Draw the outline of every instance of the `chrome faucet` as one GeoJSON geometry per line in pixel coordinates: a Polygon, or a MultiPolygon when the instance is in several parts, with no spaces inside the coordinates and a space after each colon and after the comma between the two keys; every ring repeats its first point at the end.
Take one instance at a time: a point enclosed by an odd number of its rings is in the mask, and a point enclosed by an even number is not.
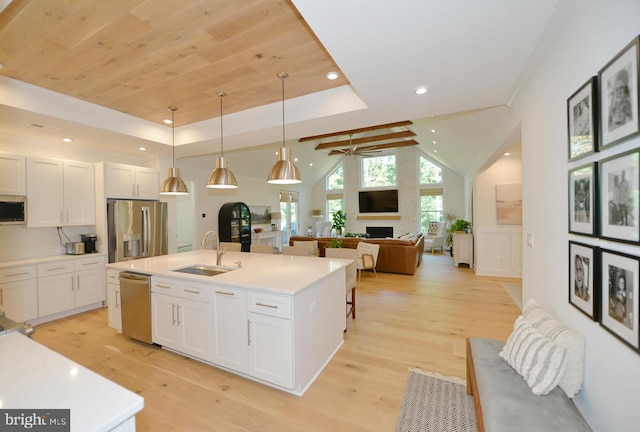
{"type": "Polygon", "coordinates": [[[214,234],[216,238],[216,261],[217,265],[221,265],[222,261],[222,257],[225,253],[225,251],[221,251],[220,248],[220,244],[219,235],[214,231],[207,231],[204,236],[201,243],[202,246],[205,246],[209,234],[214,234]]]}

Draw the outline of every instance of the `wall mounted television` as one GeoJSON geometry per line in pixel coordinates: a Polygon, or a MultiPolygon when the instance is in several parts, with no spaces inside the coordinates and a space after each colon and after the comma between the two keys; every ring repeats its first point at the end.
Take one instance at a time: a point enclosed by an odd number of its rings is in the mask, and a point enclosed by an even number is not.
{"type": "Polygon", "coordinates": [[[360,213],[377,213],[398,212],[398,189],[386,190],[364,191],[359,191],[359,209],[360,213]]]}

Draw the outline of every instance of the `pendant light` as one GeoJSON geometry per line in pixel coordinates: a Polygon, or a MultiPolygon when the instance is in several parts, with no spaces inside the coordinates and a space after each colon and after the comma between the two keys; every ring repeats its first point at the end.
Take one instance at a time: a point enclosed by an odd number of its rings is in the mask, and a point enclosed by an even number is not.
{"type": "Polygon", "coordinates": [[[207,188],[230,189],[238,187],[236,179],[232,171],[227,168],[227,164],[224,157],[223,142],[223,126],[222,119],[223,115],[222,106],[222,100],[227,94],[223,92],[218,92],[216,93],[220,100],[220,117],[221,149],[221,154],[216,160],[216,167],[209,176],[207,188]]]}
{"type": "Polygon", "coordinates": [[[299,171],[291,159],[290,151],[285,145],[285,128],[284,105],[285,100],[284,89],[284,80],[288,77],[288,73],[282,72],[277,75],[281,79],[282,85],[282,147],[279,152],[279,156],[278,160],[272,168],[269,174],[267,182],[271,184],[294,184],[301,183],[302,181],[299,171]]]}
{"type": "Polygon", "coordinates": [[[175,165],[175,111],[177,111],[177,107],[170,107],[168,108],[172,113],[172,147],[173,157],[172,155],[173,165],[169,169],[169,174],[162,184],[160,192],[161,195],[185,195],[189,194],[188,190],[182,179],[178,175],[175,165]]]}

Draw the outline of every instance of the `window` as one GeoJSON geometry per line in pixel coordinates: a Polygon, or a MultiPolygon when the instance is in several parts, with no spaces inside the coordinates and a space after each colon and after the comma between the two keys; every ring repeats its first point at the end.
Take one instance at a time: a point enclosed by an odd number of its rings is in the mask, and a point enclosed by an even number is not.
{"type": "Polygon", "coordinates": [[[427,233],[429,222],[436,221],[443,221],[443,188],[429,188],[420,190],[420,213],[421,231],[427,233]]]}
{"type": "Polygon", "coordinates": [[[420,174],[420,184],[439,184],[443,182],[442,175],[442,169],[437,165],[427,158],[421,155],[420,160],[419,172],[420,174]]]}
{"type": "Polygon", "coordinates": [[[326,177],[326,190],[340,190],[344,189],[344,185],[343,164],[341,163],[326,177]]]}
{"type": "Polygon", "coordinates": [[[388,155],[362,158],[361,168],[362,178],[362,186],[365,188],[391,186],[396,186],[396,158],[395,154],[388,155]]]}
{"type": "Polygon", "coordinates": [[[344,210],[344,197],[342,193],[338,193],[336,194],[327,194],[326,207],[327,221],[333,221],[333,213],[339,210],[344,210]]]}

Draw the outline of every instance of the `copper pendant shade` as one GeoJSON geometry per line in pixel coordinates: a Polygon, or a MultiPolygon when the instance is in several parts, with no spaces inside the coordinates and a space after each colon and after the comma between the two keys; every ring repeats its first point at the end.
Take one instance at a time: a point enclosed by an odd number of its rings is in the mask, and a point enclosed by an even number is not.
{"type": "Polygon", "coordinates": [[[175,111],[177,111],[177,107],[169,107],[169,109],[172,113],[172,165],[169,169],[168,177],[163,182],[159,193],[162,195],[185,195],[189,194],[188,190],[183,180],[179,177],[177,168],[175,166],[175,111]]]}
{"type": "Polygon", "coordinates": [[[227,162],[224,157],[223,143],[222,100],[227,94],[223,92],[218,92],[217,94],[220,99],[220,119],[221,141],[221,154],[216,160],[216,168],[211,173],[207,185],[208,188],[226,189],[238,188],[235,176],[231,170],[227,166],[227,162]]]}
{"type": "Polygon", "coordinates": [[[267,182],[271,184],[297,184],[302,182],[301,176],[299,171],[292,160],[290,150],[285,145],[285,128],[284,105],[285,100],[284,89],[284,80],[289,77],[287,73],[282,72],[277,75],[281,79],[282,85],[282,141],[283,145],[278,154],[278,160],[269,173],[267,182]]]}

